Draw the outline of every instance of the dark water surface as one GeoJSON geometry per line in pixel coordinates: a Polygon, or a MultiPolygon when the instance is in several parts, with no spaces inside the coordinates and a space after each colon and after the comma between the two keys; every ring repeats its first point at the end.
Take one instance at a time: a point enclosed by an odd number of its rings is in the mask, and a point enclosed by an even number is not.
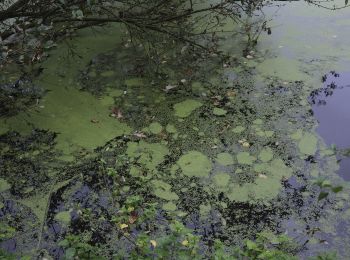
{"type": "MultiPolygon", "coordinates": [[[[350,147],[350,75],[349,71],[344,73],[330,73],[323,78],[324,84],[320,91],[313,92],[311,96],[311,102],[313,106],[313,111],[319,123],[317,131],[324,140],[328,146],[334,145],[339,149],[346,149],[350,147]]],[[[340,168],[338,174],[346,180],[350,180],[350,158],[344,157],[340,162],[340,168]]]]}

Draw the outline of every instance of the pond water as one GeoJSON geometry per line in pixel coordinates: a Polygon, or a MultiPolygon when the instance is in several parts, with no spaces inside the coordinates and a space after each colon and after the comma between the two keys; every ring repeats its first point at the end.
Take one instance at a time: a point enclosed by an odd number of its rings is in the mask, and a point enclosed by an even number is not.
{"type": "MultiPolygon", "coordinates": [[[[233,61],[223,64],[218,58],[184,55],[179,51],[184,46],[169,46],[155,74],[141,48],[135,47],[121,37],[125,33],[121,27],[110,27],[102,32],[83,31],[67,45],[60,44],[42,65],[44,71],[33,83],[47,90],[46,94],[26,111],[13,116],[0,118],[0,219],[16,231],[0,245],[7,251],[24,255],[33,253],[31,249],[41,250],[42,255],[60,259],[67,251],[60,241],[72,234],[81,236],[92,245],[102,245],[101,254],[108,258],[113,254],[132,248],[129,235],[119,235],[127,230],[132,238],[143,232],[155,239],[162,236],[169,227],[169,219],[178,219],[202,238],[204,251],[215,238],[227,244],[242,245],[244,239],[255,239],[257,233],[265,231],[291,236],[298,245],[297,256],[304,258],[326,251],[336,251],[341,260],[350,257],[350,212],[348,174],[349,160],[344,159],[338,165],[338,159],[330,145],[334,143],[340,148],[350,147],[348,104],[350,75],[342,72],[350,63],[349,8],[333,12],[298,1],[268,8],[264,11],[272,20],[272,35],[263,34],[251,57],[242,57],[245,38],[227,35],[221,47],[230,53],[233,61]],[[333,81],[338,86],[322,105],[310,103],[310,94],[319,92],[333,81]],[[344,189],[338,193],[330,192],[326,198],[318,200],[321,189],[314,183],[319,180],[325,180],[334,186],[341,185],[344,189]],[[144,223],[137,223],[149,205],[156,205],[156,216],[144,223]],[[74,46],[78,56],[74,59],[68,57],[69,46],[74,46]],[[340,76],[336,77],[330,71],[336,71],[340,76]]],[[[2,75],[9,81],[15,81],[19,74],[10,70],[2,75]]],[[[240,29],[228,24],[225,29],[240,29]]]]}
{"type": "MultiPolygon", "coordinates": [[[[346,149],[350,147],[350,138],[349,134],[350,130],[350,115],[348,112],[350,108],[350,74],[345,72],[329,74],[327,73],[323,87],[318,90],[312,98],[313,110],[319,124],[316,130],[329,146],[334,145],[340,149],[346,149]]],[[[349,168],[350,164],[349,158],[341,158],[339,173],[345,180],[350,180],[349,168]]]]}

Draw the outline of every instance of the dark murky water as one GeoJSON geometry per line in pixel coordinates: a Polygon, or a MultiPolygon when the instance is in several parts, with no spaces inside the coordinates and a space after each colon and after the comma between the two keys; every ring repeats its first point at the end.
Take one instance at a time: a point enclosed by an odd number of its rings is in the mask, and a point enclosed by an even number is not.
{"type": "MultiPolygon", "coordinates": [[[[311,95],[311,101],[314,113],[319,123],[317,131],[323,138],[328,146],[334,145],[339,149],[346,149],[350,147],[350,100],[350,72],[342,73],[335,73],[333,72],[323,77],[324,84],[322,88],[317,91],[314,91],[311,95]]],[[[346,180],[350,180],[350,158],[341,158],[338,174],[346,180]]]]}

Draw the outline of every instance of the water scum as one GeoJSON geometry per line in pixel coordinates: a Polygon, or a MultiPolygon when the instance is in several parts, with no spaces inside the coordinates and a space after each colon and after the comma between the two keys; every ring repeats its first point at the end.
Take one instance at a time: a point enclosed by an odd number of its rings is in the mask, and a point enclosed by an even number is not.
{"type": "MultiPolygon", "coordinates": [[[[287,233],[295,242],[296,246],[288,250],[303,257],[314,255],[322,251],[335,250],[341,258],[349,256],[349,187],[335,173],[338,167],[336,157],[314,130],[317,124],[306,99],[310,92],[313,71],[300,71],[307,65],[294,58],[276,57],[252,61],[241,59],[231,67],[223,68],[216,60],[180,56],[170,59],[162,69],[167,78],[150,78],[142,51],[126,47],[116,41],[112,28],[110,34],[95,35],[86,31],[73,40],[80,58],[69,63],[63,58],[68,47],[61,45],[43,65],[44,72],[35,83],[50,90],[37,105],[13,117],[1,119],[0,154],[0,216],[4,230],[0,246],[7,251],[22,256],[40,255],[57,259],[64,256],[69,259],[85,250],[107,258],[127,258],[143,236],[150,240],[154,250],[166,245],[165,237],[173,228],[173,220],[179,220],[200,237],[200,254],[207,258],[216,238],[226,245],[242,245],[244,239],[254,239],[259,232],[270,231],[276,234],[287,233]],[[313,182],[324,177],[333,185],[341,183],[345,190],[319,201],[320,187],[313,182]],[[191,79],[182,85],[179,80],[188,77],[189,70],[191,79]],[[168,85],[177,86],[167,91],[163,89],[168,85]]],[[[188,240],[183,238],[180,251],[188,248],[188,240]]]]}

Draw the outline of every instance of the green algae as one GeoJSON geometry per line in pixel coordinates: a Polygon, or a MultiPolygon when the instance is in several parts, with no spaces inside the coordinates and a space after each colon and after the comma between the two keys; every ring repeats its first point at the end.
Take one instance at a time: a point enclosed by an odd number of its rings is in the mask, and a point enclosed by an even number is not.
{"type": "Polygon", "coordinates": [[[177,200],[179,199],[178,195],[174,192],[171,191],[172,186],[171,185],[160,180],[154,180],[151,182],[154,188],[154,192],[153,190],[154,195],[160,198],[168,201],[177,200]]]}
{"type": "Polygon", "coordinates": [[[56,220],[66,225],[69,225],[71,221],[71,216],[70,211],[64,211],[57,213],[55,216],[55,220],[56,220]]]}
{"type": "Polygon", "coordinates": [[[163,204],[162,208],[166,211],[175,211],[177,208],[176,204],[170,201],[171,202],[168,202],[164,204],[163,204]]]}
{"type": "Polygon", "coordinates": [[[3,192],[9,190],[11,187],[11,185],[4,179],[0,178],[0,192],[3,192]]]}
{"type": "Polygon", "coordinates": [[[213,180],[216,186],[223,187],[227,186],[229,183],[230,179],[230,175],[226,173],[220,173],[216,174],[213,178],[213,180]]]}
{"type": "Polygon", "coordinates": [[[173,134],[177,133],[177,131],[176,127],[172,124],[167,124],[166,129],[167,132],[171,134],[173,134]]]}
{"type": "Polygon", "coordinates": [[[317,149],[317,145],[318,141],[316,137],[313,134],[309,133],[305,133],[301,139],[300,140],[298,144],[299,149],[301,153],[308,155],[313,155],[316,153],[317,149]]]}
{"type": "Polygon", "coordinates": [[[207,177],[212,169],[212,165],[210,161],[207,156],[206,156],[200,152],[196,151],[189,151],[189,152],[182,156],[180,158],[177,163],[180,167],[184,175],[191,177],[207,177]]]}
{"type": "Polygon", "coordinates": [[[267,162],[273,159],[273,153],[272,149],[268,147],[268,148],[263,149],[260,153],[258,157],[260,161],[265,162],[267,162]]]}
{"type": "Polygon", "coordinates": [[[148,143],[144,141],[139,141],[141,142],[128,142],[127,147],[126,153],[130,158],[132,161],[136,161],[140,164],[141,164],[149,170],[151,171],[155,171],[157,166],[158,165],[164,161],[165,157],[169,152],[168,148],[164,145],[159,143],[148,143]]]}
{"type": "Polygon", "coordinates": [[[54,50],[50,52],[50,57],[41,65],[46,69],[35,82],[38,86],[44,86],[48,93],[40,100],[38,107],[25,113],[21,113],[17,116],[6,119],[6,122],[0,119],[0,125],[7,125],[6,130],[14,130],[25,134],[30,132],[34,128],[49,129],[54,132],[58,132],[57,143],[57,148],[61,150],[68,158],[71,153],[82,148],[91,150],[102,145],[112,138],[126,134],[131,132],[131,128],[115,119],[110,117],[110,112],[111,98],[107,103],[103,100],[97,98],[89,93],[80,91],[76,79],[82,67],[84,67],[96,53],[113,49],[120,40],[115,34],[119,34],[118,27],[111,27],[110,32],[101,34],[97,37],[88,30],[83,30],[79,32],[79,36],[71,40],[69,44],[65,45],[61,44],[54,50]],[[71,60],[67,59],[67,54],[71,45],[80,45],[76,51],[81,59],[71,60]]]}
{"type": "Polygon", "coordinates": [[[217,116],[223,116],[227,114],[227,110],[226,110],[219,108],[215,107],[213,110],[213,114],[217,116]]]}
{"type": "Polygon", "coordinates": [[[224,166],[232,165],[234,163],[232,155],[228,153],[219,153],[217,156],[216,161],[220,164],[224,166]]]}
{"type": "Polygon", "coordinates": [[[256,159],[256,157],[252,156],[247,152],[241,152],[237,154],[237,159],[238,163],[243,164],[251,165],[256,159]]]}
{"type": "Polygon", "coordinates": [[[261,119],[257,119],[253,121],[253,124],[258,125],[259,125],[263,124],[263,120],[261,119]]]}
{"type": "Polygon", "coordinates": [[[243,126],[238,126],[232,129],[233,134],[234,133],[238,134],[243,132],[246,128],[243,126]]]}
{"type": "Polygon", "coordinates": [[[193,111],[201,107],[202,105],[202,103],[198,101],[192,99],[188,99],[186,100],[181,102],[174,105],[175,115],[176,116],[182,118],[188,117],[193,111]]]}
{"type": "Polygon", "coordinates": [[[143,86],[145,84],[143,79],[141,78],[129,78],[131,79],[126,79],[125,81],[125,85],[128,87],[134,87],[143,86]]]}
{"type": "Polygon", "coordinates": [[[161,124],[157,122],[154,122],[150,124],[149,127],[148,126],[150,132],[154,134],[160,134],[162,132],[163,128],[161,124]]]}
{"type": "Polygon", "coordinates": [[[115,72],[111,70],[107,71],[105,71],[100,74],[102,77],[111,77],[115,75],[115,72]]]}
{"type": "Polygon", "coordinates": [[[200,212],[200,214],[202,218],[205,218],[210,212],[212,208],[210,204],[202,204],[199,206],[200,212]]]}
{"type": "Polygon", "coordinates": [[[283,187],[281,183],[282,178],[287,178],[291,176],[292,172],[291,168],[287,167],[281,159],[275,159],[269,163],[261,164],[258,168],[259,172],[263,172],[265,174],[260,176],[255,179],[254,183],[246,183],[241,185],[234,183],[230,184],[230,191],[227,195],[230,201],[247,202],[255,203],[259,201],[266,203],[270,200],[278,196],[283,187]]]}

